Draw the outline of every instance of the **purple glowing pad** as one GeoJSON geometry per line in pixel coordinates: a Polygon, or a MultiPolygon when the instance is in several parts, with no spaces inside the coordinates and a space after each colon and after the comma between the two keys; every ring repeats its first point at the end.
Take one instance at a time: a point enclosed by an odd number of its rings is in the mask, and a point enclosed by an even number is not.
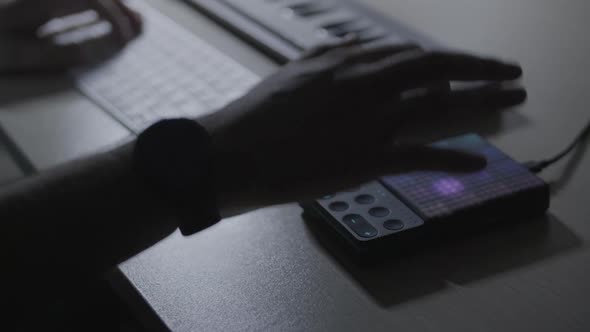
{"type": "Polygon", "coordinates": [[[392,176],[388,176],[381,179],[382,183],[399,197],[422,217],[426,220],[442,218],[463,210],[489,204],[507,197],[536,188],[544,187],[545,183],[527,169],[475,134],[470,134],[434,143],[435,147],[463,150],[485,156],[487,160],[487,167],[479,172],[463,173],[453,173],[429,171],[419,171],[392,176]]]}

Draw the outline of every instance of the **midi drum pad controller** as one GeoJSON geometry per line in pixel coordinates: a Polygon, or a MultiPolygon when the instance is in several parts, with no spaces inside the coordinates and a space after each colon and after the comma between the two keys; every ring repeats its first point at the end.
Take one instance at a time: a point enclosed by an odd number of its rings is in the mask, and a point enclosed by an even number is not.
{"type": "Polygon", "coordinates": [[[525,220],[545,213],[549,206],[549,189],[547,184],[522,165],[477,135],[469,134],[436,142],[432,146],[441,148],[461,150],[485,156],[488,165],[482,170],[466,173],[451,173],[439,171],[417,171],[383,177],[352,190],[329,195],[310,203],[302,203],[307,213],[325,220],[356,248],[365,251],[378,247],[401,244],[415,243],[418,238],[423,237],[435,238],[480,228],[491,223],[525,220]]]}

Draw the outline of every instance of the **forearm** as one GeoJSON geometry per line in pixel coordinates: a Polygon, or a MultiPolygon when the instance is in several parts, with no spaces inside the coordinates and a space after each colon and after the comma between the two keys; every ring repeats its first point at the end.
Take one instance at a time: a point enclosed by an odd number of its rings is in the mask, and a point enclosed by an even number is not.
{"type": "Polygon", "coordinates": [[[174,231],[176,223],[166,205],[142,183],[133,172],[131,160],[131,146],[124,147],[62,166],[25,180],[3,190],[0,194],[0,216],[5,236],[1,244],[6,270],[17,276],[38,276],[38,271],[49,271],[58,279],[94,275],[111,267],[150,246],[174,231]]]}

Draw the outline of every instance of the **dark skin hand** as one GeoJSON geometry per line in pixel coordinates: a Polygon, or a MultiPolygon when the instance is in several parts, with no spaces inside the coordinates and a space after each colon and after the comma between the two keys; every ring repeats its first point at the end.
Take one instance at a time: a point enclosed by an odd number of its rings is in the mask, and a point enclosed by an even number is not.
{"type": "Polygon", "coordinates": [[[413,45],[386,45],[365,47],[346,42],[341,44],[312,51],[301,60],[291,63],[256,87],[247,95],[222,110],[200,120],[212,133],[218,152],[219,185],[221,198],[231,205],[238,203],[264,205],[313,198],[331,192],[356,186],[377,176],[417,169],[436,169],[454,171],[467,171],[481,167],[485,161],[476,156],[459,152],[429,148],[420,145],[392,144],[396,141],[403,141],[405,131],[419,131],[426,121],[436,121],[443,126],[459,119],[472,106],[484,106],[495,109],[519,104],[525,100],[526,92],[521,88],[504,88],[498,83],[518,79],[522,73],[518,66],[468,55],[424,51],[413,45]],[[489,85],[469,90],[453,91],[448,88],[450,81],[490,81],[489,85]],[[405,97],[410,91],[425,90],[405,97]]]}
{"type": "MultiPolygon", "coordinates": [[[[481,168],[485,162],[479,157],[456,152],[403,144],[393,145],[392,141],[401,141],[404,130],[420,130],[423,121],[434,118],[442,124],[461,117],[465,105],[512,106],[525,100],[525,91],[519,88],[503,88],[499,85],[466,92],[448,90],[448,81],[488,81],[494,83],[515,80],[522,74],[518,66],[466,55],[425,52],[411,45],[394,45],[366,48],[347,42],[315,50],[302,59],[286,66],[260,84],[244,97],[215,113],[198,120],[209,130],[214,142],[216,170],[215,181],[220,208],[225,216],[272,204],[302,200],[357,185],[376,176],[416,169],[438,169],[452,171],[468,171],[481,168]],[[420,94],[406,92],[424,87],[420,94]]],[[[176,228],[175,211],[135,175],[131,161],[133,142],[119,148],[57,167],[3,189],[0,193],[0,217],[6,230],[0,249],[7,277],[16,283],[30,285],[31,296],[38,296],[38,292],[72,288],[71,282],[103,272],[171,234],[176,228]],[[38,285],[37,271],[52,271],[42,279],[54,287],[38,285]]]]}
{"type": "Polygon", "coordinates": [[[119,0],[18,0],[0,8],[0,39],[2,51],[0,55],[0,73],[47,72],[62,71],[72,66],[96,64],[108,59],[119,51],[142,32],[142,22],[140,16],[119,0]],[[79,16],[74,20],[62,18],[84,13],[91,15],[79,16]],[[62,19],[60,24],[45,24],[49,22],[57,23],[56,19],[62,19]],[[79,37],[69,38],[76,33],[79,37]]]}

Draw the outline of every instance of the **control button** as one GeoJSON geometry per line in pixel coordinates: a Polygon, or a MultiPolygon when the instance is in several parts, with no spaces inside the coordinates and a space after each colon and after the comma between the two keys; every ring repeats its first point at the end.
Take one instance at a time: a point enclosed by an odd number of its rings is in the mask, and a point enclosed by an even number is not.
{"type": "Polygon", "coordinates": [[[371,204],[375,202],[375,198],[372,196],[367,194],[363,194],[356,197],[355,200],[358,204],[362,204],[364,205],[371,204]]]}
{"type": "Polygon", "coordinates": [[[395,231],[404,228],[405,225],[404,224],[401,220],[396,219],[393,219],[385,221],[383,225],[386,229],[395,231]]]}
{"type": "Polygon", "coordinates": [[[384,217],[390,214],[390,210],[386,208],[382,207],[376,207],[369,210],[369,214],[374,217],[384,217]]]}
{"type": "Polygon", "coordinates": [[[320,198],[323,200],[328,200],[334,197],[334,195],[326,195],[320,198]]]}
{"type": "Polygon", "coordinates": [[[348,204],[344,202],[339,201],[330,204],[329,207],[332,211],[344,211],[348,209],[349,207],[349,205],[348,204]]]}
{"type": "Polygon", "coordinates": [[[377,236],[378,232],[376,228],[375,228],[367,221],[361,216],[354,214],[344,216],[343,220],[346,225],[354,232],[359,236],[365,238],[371,238],[377,236]]]}

